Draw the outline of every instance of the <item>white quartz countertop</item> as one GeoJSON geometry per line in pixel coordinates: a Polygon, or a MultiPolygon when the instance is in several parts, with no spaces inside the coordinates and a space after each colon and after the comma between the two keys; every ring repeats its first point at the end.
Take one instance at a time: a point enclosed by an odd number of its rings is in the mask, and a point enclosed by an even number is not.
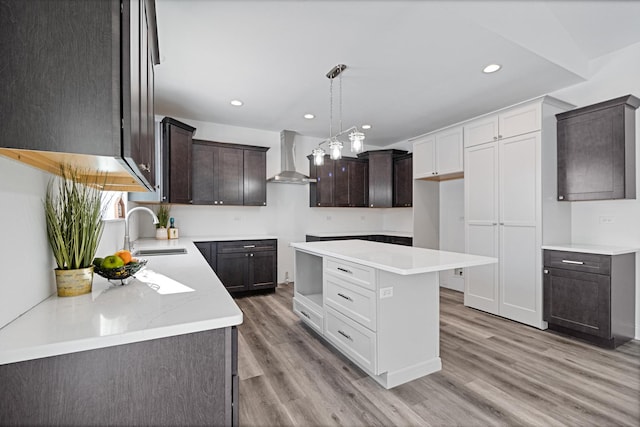
{"type": "Polygon", "coordinates": [[[617,255],[638,252],[638,248],[610,246],[586,244],[569,243],[571,244],[549,245],[543,245],[542,249],[562,251],[586,253],[606,255],[617,255]]]}
{"type": "MultiPolygon", "coordinates": [[[[194,244],[199,238],[183,238],[175,240],[140,240],[135,242],[135,249],[148,248],[184,247],[188,253],[179,255],[149,256],[147,266],[129,284],[122,286],[113,285],[95,273],[92,294],[73,297],[62,297],[52,296],[0,329],[0,364],[4,364],[167,337],[232,326],[243,323],[243,314],[194,244]]],[[[234,236],[233,240],[244,240],[247,236],[234,236]]],[[[217,237],[210,240],[221,240],[217,237]]]]}
{"type": "Polygon", "coordinates": [[[331,241],[300,243],[290,243],[295,249],[318,255],[332,257],[364,265],[402,275],[408,275],[432,272],[497,263],[497,258],[487,257],[468,254],[420,248],[358,240],[342,240],[340,241],[331,241]]]}
{"type": "Polygon", "coordinates": [[[200,236],[193,236],[187,237],[190,241],[195,242],[233,241],[244,240],[268,240],[277,239],[277,236],[269,235],[226,235],[222,236],[218,235],[204,235],[200,236]]]}
{"type": "Polygon", "coordinates": [[[380,235],[394,236],[399,237],[407,237],[412,238],[414,234],[410,232],[396,231],[381,231],[343,231],[337,232],[333,231],[329,232],[308,232],[304,234],[317,237],[329,237],[352,236],[380,235]]]}

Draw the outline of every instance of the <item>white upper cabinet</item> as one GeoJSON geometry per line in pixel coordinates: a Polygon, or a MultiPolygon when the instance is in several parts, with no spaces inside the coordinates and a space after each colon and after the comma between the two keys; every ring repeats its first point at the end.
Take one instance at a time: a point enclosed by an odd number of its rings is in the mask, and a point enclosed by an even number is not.
{"type": "Polygon", "coordinates": [[[468,147],[489,142],[537,131],[541,129],[541,108],[540,104],[532,104],[517,108],[518,107],[480,118],[467,123],[464,127],[464,146],[468,147]]]}
{"type": "Polygon", "coordinates": [[[427,179],[440,180],[461,177],[463,170],[463,127],[459,127],[451,128],[424,136],[414,141],[413,154],[413,163],[414,179],[427,179]]]}

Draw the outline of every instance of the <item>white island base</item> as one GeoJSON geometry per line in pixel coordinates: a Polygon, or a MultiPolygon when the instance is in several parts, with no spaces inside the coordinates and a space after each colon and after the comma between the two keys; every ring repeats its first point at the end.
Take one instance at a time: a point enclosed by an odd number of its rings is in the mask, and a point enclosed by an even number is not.
{"type": "Polygon", "coordinates": [[[439,353],[439,271],[495,263],[497,259],[478,256],[364,241],[350,240],[291,244],[296,249],[293,309],[301,319],[384,387],[388,389],[440,370],[442,365],[439,353]]]}

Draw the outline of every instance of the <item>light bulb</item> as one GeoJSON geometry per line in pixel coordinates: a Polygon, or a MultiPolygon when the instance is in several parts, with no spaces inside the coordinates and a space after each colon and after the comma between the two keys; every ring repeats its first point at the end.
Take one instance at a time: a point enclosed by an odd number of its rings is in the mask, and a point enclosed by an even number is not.
{"type": "Polygon", "coordinates": [[[362,152],[364,148],[363,143],[365,136],[362,132],[356,131],[355,131],[348,135],[351,142],[351,152],[358,153],[362,152]]]}
{"type": "Polygon", "coordinates": [[[333,139],[329,144],[330,154],[330,158],[333,160],[337,160],[341,159],[341,151],[343,147],[343,144],[336,139],[333,139]]]}
{"type": "Polygon", "coordinates": [[[325,151],[321,148],[317,148],[312,151],[312,154],[314,158],[314,165],[319,166],[323,165],[324,163],[324,159],[325,151]]]}

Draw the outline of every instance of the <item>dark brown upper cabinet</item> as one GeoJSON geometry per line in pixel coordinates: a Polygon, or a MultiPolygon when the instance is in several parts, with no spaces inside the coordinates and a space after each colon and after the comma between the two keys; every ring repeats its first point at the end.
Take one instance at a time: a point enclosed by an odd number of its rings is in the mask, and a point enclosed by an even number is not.
{"type": "Polygon", "coordinates": [[[335,185],[334,190],[334,205],[338,207],[366,207],[368,199],[368,167],[367,162],[359,159],[347,158],[343,158],[336,161],[334,169],[335,177],[334,181],[335,185]]]}
{"type": "Polygon", "coordinates": [[[192,141],[195,128],[171,118],[165,117],[162,121],[162,161],[165,168],[165,172],[162,177],[163,181],[164,197],[166,197],[170,203],[192,203],[192,175],[190,172],[192,169],[192,141]]]}
{"type": "Polygon", "coordinates": [[[192,162],[193,204],[226,205],[266,205],[266,153],[268,147],[247,146],[243,145],[199,140],[193,140],[192,162]]]}
{"type": "Polygon", "coordinates": [[[334,198],[335,190],[335,161],[330,159],[329,155],[325,155],[323,165],[316,166],[313,161],[313,156],[307,156],[310,162],[310,178],[316,179],[316,182],[311,182],[309,185],[310,193],[310,207],[333,207],[335,202],[334,198]]]}
{"type": "Polygon", "coordinates": [[[50,172],[58,174],[61,161],[86,169],[110,170],[106,190],[145,191],[154,189],[154,130],[153,115],[154,81],[153,67],[159,60],[154,0],[126,0],[82,1],[68,0],[44,1],[2,0],[0,17],[0,53],[3,64],[0,68],[1,93],[0,100],[0,115],[3,119],[3,135],[0,153],[50,172]]]}
{"type": "Polygon", "coordinates": [[[636,199],[635,142],[635,111],[640,105],[640,99],[630,95],[555,115],[557,120],[558,190],[557,199],[565,201],[623,199],[636,199]]]}
{"type": "Polygon", "coordinates": [[[393,183],[394,187],[393,198],[393,207],[412,207],[413,175],[413,155],[410,153],[408,154],[394,159],[394,174],[393,183]]]}
{"type": "Polygon", "coordinates": [[[369,207],[378,208],[386,208],[394,206],[394,160],[397,158],[407,154],[407,151],[391,149],[389,150],[383,150],[371,151],[359,154],[357,158],[368,159],[369,177],[369,199],[368,201],[369,207]]]}
{"type": "Polygon", "coordinates": [[[366,207],[368,196],[368,165],[366,161],[354,158],[344,157],[338,160],[331,160],[329,155],[325,155],[324,164],[319,166],[314,165],[312,156],[308,156],[310,163],[310,176],[318,181],[310,183],[310,207],[366,207]]]}

